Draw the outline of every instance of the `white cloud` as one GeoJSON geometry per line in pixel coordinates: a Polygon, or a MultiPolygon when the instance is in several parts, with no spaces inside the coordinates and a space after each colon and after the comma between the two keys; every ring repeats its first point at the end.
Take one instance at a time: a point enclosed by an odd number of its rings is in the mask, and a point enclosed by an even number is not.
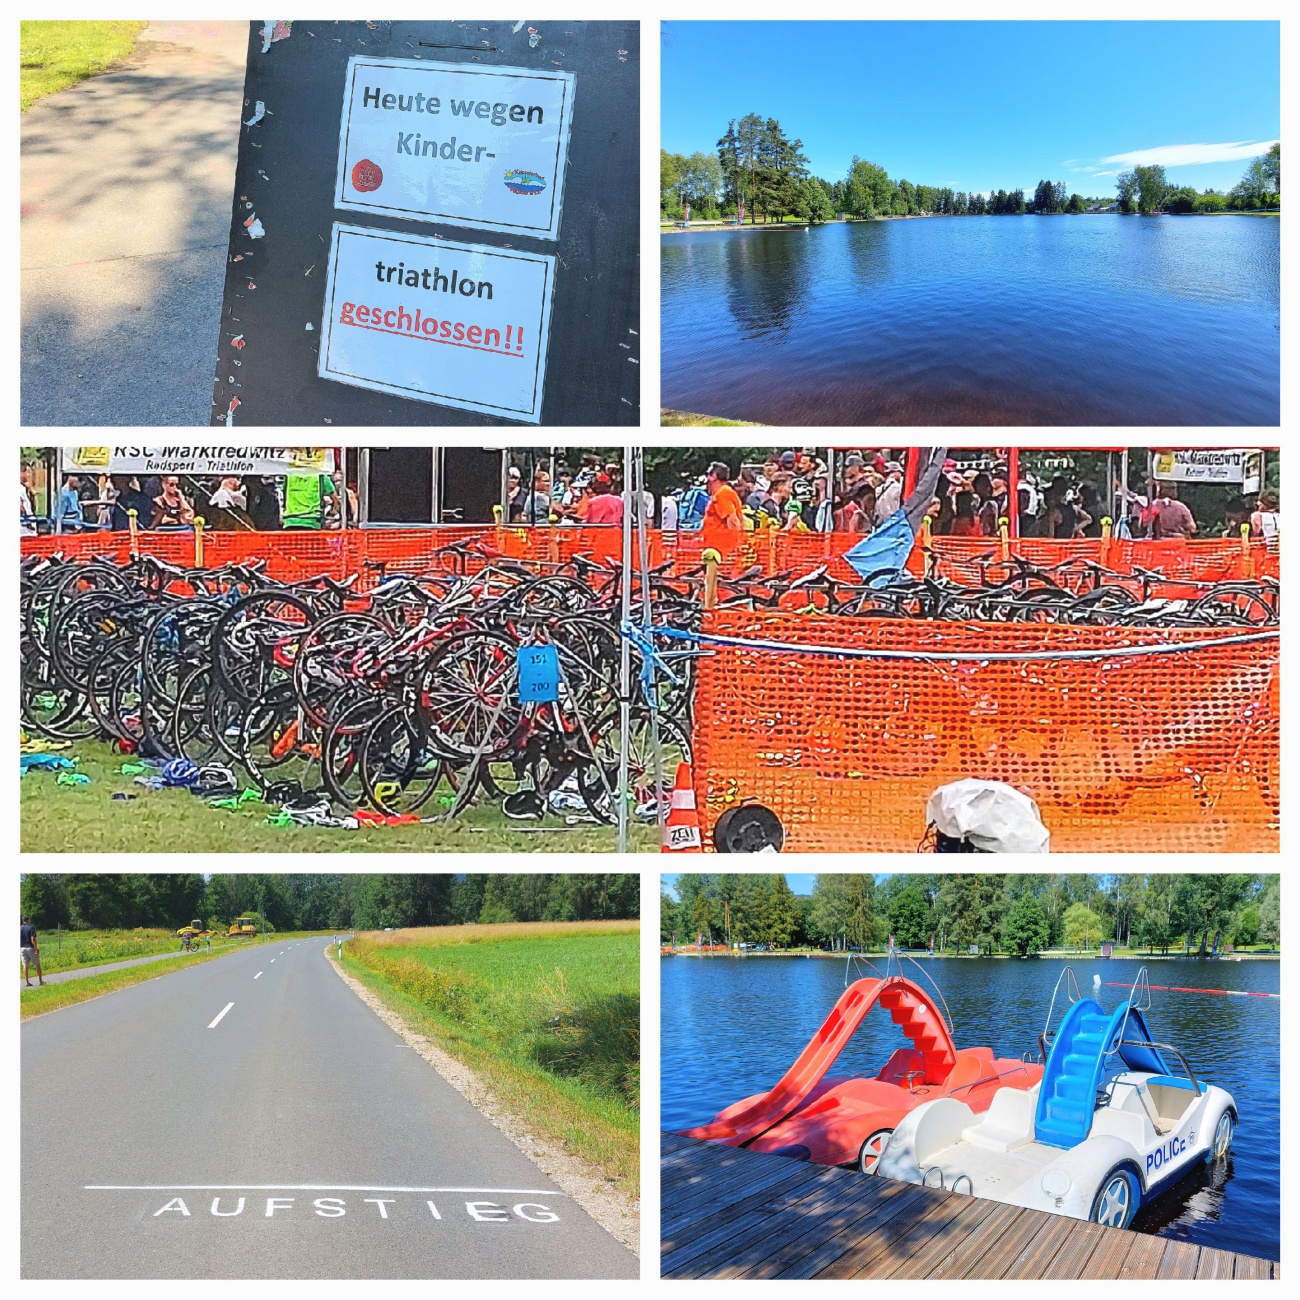
{"type": "Polygon", "coordinates": [[[1276,141],[1267,140],[1259,142],[1237,142],[1229,143],[1169,145],[1117,154],[1102,159],[1103,162],[1137,166],[1155,165],[1172,167],[1245,161],[1265,154],[1276,141]]]}

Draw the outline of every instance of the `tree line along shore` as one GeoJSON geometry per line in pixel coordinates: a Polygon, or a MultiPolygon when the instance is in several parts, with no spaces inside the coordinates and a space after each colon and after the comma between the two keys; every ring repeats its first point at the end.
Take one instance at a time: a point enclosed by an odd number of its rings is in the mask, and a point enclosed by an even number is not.
{"type": "Polygon", "coordinates": [[[1280,946],[1280,876],[1207,873],[1090,875],[1082,874],[818,874],[811,895],[795,895],[783,874],[682,873],[671,891],[661,892],[660,943],[695,944],[697,937],[729,947],[741,942],[778,950],[815,948],[835,953],[852,949],[885,951],[892,935],[897,948],[925,949],[933,942],[935,953],[1029,956],[1057,949],[1093,949],[1108,940],[1125,949],[1208,956],[1226,949],[1280,946]]]}
{"type": "Polygon", "coordinates": [[[1229,192],[1173,185],[1160,165],[1136,166],[1115,176],[1115,194],[1087,196],[1071,191],[1064,181],[1041,180],[1030,197],[1022,188],[964,192],[890,177],[885,168],[855,155],[844,178],[831,181],[811,174],[802,141],[789,136],[778,120],[753,113],[731,121],[712,154],[697,150],[689,156],[661,149],[661,219],[669,223],[685,219],[766,224],[793,220],[816,223],[834,220],[943,215],[1074,215],[1101,212],[1148,215],[1280,210],[1280,142],[1249,163],[1240,181],[1229,192]]]}

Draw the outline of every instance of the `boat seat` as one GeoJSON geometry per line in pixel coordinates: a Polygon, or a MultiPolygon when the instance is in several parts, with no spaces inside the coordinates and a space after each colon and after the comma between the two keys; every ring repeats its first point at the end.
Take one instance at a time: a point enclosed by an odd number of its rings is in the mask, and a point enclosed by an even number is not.
{"type": "Polygon", "coordinates": [[[1152,1096],[1146,1085],[1140,1085],[1136,1090],[1144,1111],[1152,1125],[1157,1135],[1164,1136],[1175,1126],[1176,1120],[1161,1115],[1152,1096]]]}
{"type": "Polygon", "coordinates": [[[992,1151],[1007,1152],[1031,1140],[1034,1134],[1034,1119],[1037,1100],[1037,1089],[1027,1090],[1004,1087],[995,1092],[988,1110],[979,1122],[967,1128],[962,1136],[970,1145],[992,1151]]]}

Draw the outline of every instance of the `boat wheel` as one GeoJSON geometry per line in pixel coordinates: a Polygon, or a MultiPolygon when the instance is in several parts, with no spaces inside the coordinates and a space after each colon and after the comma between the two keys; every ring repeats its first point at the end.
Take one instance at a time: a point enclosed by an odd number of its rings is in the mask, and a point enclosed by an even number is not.
{"type": "Polygon", "coordinates": [[[880,1159],[894,1130],[886,1128],[872,1133],[864,1142],[860,1150],[858,1164],[860,1172],[867,1175],[875,1175],[880,1159]]]}
{"type": "Polygon", "coordinates": [[[1233,1134],[1233,1122],[1231,1114],[1226,1111],[1220,1116],[1216,1126],[1209,1156],[1210,1161],[1221,1159],[1226,1156],[1231,1146],[1233,1134]]]}
{"type": "Polygon", "coordinates": [[[1123,1228],[1129,1225],[1137,1209],[1138,1191],[1134,1175],[1127,1168],[1119,1167],[1110,1172],[1103,1181],[1094,1202],[1090,1219],[1104,1226],[1123,1228]]]}

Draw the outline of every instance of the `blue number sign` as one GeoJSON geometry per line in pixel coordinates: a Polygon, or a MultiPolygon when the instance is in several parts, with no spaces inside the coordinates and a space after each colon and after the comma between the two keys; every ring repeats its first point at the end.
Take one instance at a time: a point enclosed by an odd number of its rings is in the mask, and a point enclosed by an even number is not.
{"type": "Polygon", "coordinates": [[[558,652],[554,645],[520,646],[518,653],[518,690],[521,703],[553,701],[558,700],[559,676],[558,652]]]}

